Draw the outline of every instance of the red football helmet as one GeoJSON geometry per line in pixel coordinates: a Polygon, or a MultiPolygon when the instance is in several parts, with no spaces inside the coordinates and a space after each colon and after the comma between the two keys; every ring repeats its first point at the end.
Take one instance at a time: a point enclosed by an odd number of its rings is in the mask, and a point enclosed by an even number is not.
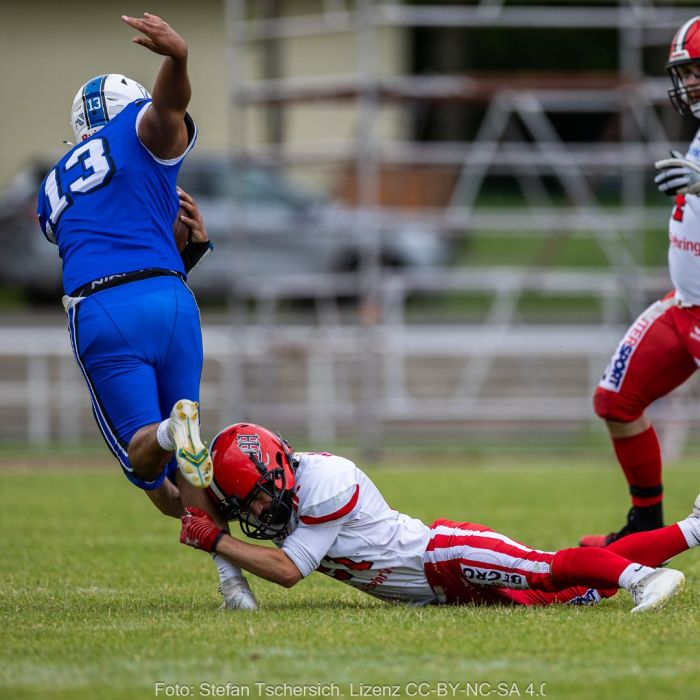
{"type": "Polygon", "coordinates": [[[690,85],[686,85],[688,68],[693,66],[700,74],[700,16],[696,16],[685,23],[676,33],[671,44],[668,62],[665,65],[674,86],[668,93],[671,101],[677,112],[682,115],[690,114],[700,119],[700,78],[696,80],[690,85]]]}
{"type": "Polygon", "coordinates": [[[218,505],[223,516],[230,520],[239,519],[244,534],[254,539],[271,539],[284,534],[291,516],[292,489],[295,483],[295,470],[292,448],[284,439],[259,425],[243,423],[238,423],[225,428],[212,441],[211,448],[214,470],[213,478],[208,490],[218,505]],[[261,490],[272,498],[271,506],[261,517],[256,517],[248,507],[261,490]]]}

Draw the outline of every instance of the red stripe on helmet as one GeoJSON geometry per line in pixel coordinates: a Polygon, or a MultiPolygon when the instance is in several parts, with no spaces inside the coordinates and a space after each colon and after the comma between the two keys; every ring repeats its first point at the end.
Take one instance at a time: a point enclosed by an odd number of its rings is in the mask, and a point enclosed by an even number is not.
{"type": "Polygon", "coordinates": [[[670,53],[669,60],[686,60],[692,58],[688,46],[686,45],[689,38],[690,30],[700,21],[700,15],[692,18],[680,27],[673,39],[670,53]]]}

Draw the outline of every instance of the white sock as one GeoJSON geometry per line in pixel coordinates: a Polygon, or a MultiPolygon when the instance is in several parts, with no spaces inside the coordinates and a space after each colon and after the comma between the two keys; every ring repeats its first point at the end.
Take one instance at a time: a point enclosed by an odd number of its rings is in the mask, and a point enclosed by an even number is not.
{"type": "Polygon", "coordinates": [[[700,546],[700,518],[693,516],[691,516],[677,523],[685,538],[689,548],[700,546]]]}
{"type": "Polygon", "coordinates": [[[227,559],[221,555],[215,552],[210,552],[218,571],[221,584],[222,583],[227,580],[233,578],[242,578],[243,576],[241,569],[233,564],[227,559]]]}
{"type": "Polygon", "coordinates": [[[166,419],[159,424],[156,435],[157,441],[161,448],[166,451],[170,452],[175,450],[176,446],[171,436],[169,431],[170,419],[166,419]]]}
{"type": "Polygon", "coordinates": [[[619,587],[629,590],[643,578],[656,570],[654,568],[633,563],[627,566],[619,578],[619,587]]]}

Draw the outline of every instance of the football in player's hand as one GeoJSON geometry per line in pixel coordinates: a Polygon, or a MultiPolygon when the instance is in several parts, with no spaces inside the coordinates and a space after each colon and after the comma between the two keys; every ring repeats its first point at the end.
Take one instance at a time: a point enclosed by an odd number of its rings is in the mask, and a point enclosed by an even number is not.
{"type": "Polygon", "coordinates": [[[178,210],[177,218],[174,224],[173,229],[176,244],[179,252],[183,251],[189,239],[190,233],[189,227],[181,221],[180,216],[183,215],[187,216],[187,212],[181,205],[178,210]]]}

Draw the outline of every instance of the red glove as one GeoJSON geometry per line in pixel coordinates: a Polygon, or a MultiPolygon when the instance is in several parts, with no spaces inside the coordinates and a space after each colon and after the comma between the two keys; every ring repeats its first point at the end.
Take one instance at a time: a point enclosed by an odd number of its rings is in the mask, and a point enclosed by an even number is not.
{"type": "Polygon", "coordinates": [[[215,551],[216,546],[221,538],[226,532],[218,527],[207,513],[195,507],[187,507],[185,514],[181,517],[182,524],[180,536],[180,542],[194,548],[210,552],[215,551]]]}

